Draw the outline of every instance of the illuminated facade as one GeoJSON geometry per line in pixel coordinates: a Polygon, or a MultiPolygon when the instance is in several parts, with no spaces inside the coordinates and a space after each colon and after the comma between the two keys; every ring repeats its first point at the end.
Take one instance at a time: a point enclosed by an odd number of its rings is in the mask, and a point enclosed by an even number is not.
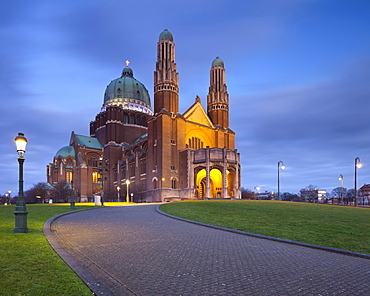
{"type": "Polygon", "coordinates": [[[117,200],[121,194],[126,195],[126,187],[133,195],[133,200],[139,202],[165,201],[210,198],[240,198],[240,156],[234,146],[235,133],[229,128],[229,98],[227,90],[224,63],[219,57],[212,62],[210,73],[210,85],[207,100],[207,111],[203,108],[200,97],[196,96],[194,103],[183,114],[179,113],[179,86],[175,60],[175,47],[172,34],[166,29],[160,34],[157,46],[157,60],[154,75],[154,109],[152,110],[148,92],[144,85],[134,78],[132,70],[127,62],[120,78],[115,79],[107,86],[101,111],[90,124],[90,137],[77,135],[72,132],[70,145],[59,150],[51,163],[47,167],[47,179],[50,184],[73,181],[78,197],[81,201],[90,200],[96,195],[104,194],[104,200],[117,200]]]}

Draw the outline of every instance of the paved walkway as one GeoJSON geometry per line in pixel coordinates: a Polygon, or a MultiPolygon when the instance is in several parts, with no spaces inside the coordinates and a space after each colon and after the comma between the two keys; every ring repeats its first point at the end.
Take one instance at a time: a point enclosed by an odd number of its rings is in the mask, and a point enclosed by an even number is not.
{"type": "Polygon", "coordinates": [[[173,219],[157,213],[155,204],[127,207],[108,207],[78,212],[60,217],[51,224],[52,237],[62,244],[62,248],[51,242],[72,267],[98,295],[243,295],[370,295],[370,260],[351,256],[258,238],[201,226],[173,219]]]}

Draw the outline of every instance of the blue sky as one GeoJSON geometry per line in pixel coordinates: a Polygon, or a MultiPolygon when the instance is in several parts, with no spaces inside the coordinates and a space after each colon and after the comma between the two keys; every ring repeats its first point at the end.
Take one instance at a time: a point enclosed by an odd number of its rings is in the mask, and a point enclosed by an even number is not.
{"type": "Polygon", "coordinates": [[[316,0],[204,1],[124,1],[120,0],[108,1],[49,1],[3,1],[0,14],[0,95],[2,110],[0,152],[0,195],[11,189],[15,194],[18,190],[18,171],[17,156],[13,141],[18,132],[24,132],[29,141],[25,165],[25,190],[38,182],[46,181],[45,167],[53,158],[58,149],[69,144],[71,131],[89,136],[89,123],[101,109],[105,88],[110,81],[120,76],[126,60],[130,60],[135,77],[147,87],[153,100],[153,74],[156,58],[156,46],[159,34],[166,28],[173,34],[180,85],[180,112],[184,112],[199,94],[205,108],[211,62],[217,55],[224,59],[230,100],[230,126],[236,133],[236,146],[242,157],[242,186],[251,189],[258,185],[263,190],[277,191],[277,164],[281,159],[287,168],[281,173],[281,191],[294,193],[311,184],[330,191],[340,185],[339,174],[344,176],[346,188],[354,188],[354,159],[359,156],[364,165],[358,172],[358,184],[370,183],[370,1],[316,0]]]}

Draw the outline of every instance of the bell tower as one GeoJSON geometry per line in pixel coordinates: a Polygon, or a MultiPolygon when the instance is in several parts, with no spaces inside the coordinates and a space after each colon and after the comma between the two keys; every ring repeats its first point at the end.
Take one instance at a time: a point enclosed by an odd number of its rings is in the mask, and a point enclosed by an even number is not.
{"type": "Polygon", "coordinates": [[[173,42],[173,35],[166,29],[160,34],[157,49],[157,55],[156,70],[154,73],[154,113],[157,113],[164,109],[171,113],[177,114],[179,109],[178,107],[179,103],[178,95],[179,91],[178,82],[178,73],[176,72],[175,53],[175,45],[173,42]]]}
{"type": "Polygon", "coordinates": [[[229,127],[229,99],[227,91],[225,69],[223,60],[218,57],[212,62],[212,67],[210,71],[210,83],[209,92],[207,98],[207,111],[210,118],[214,125],[218,125],[226,129],[230,128],[229,127]]]}

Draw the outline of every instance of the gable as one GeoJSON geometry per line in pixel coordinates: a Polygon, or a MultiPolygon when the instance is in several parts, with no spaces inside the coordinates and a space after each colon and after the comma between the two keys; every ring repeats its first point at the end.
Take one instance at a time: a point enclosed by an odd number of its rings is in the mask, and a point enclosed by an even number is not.
{"type": "Polygon", "coordinates": [[[70,145],[74,144],[74,143],[83,147],[95,149],[102,149],[102,146],[97,138],[93,137],[84,136],[75,134],[73,131],[71,137],[70,141],[70,145]]]}
{"type": "Polygon", "coordinates": [[[196,101],[183,115],[185,119],[185,120],[190,121],[207,126],[212,127],[214,127],[213,123],[212,123],[200,102],[200,98],[199,100],[198,96],[196,101]]]}

